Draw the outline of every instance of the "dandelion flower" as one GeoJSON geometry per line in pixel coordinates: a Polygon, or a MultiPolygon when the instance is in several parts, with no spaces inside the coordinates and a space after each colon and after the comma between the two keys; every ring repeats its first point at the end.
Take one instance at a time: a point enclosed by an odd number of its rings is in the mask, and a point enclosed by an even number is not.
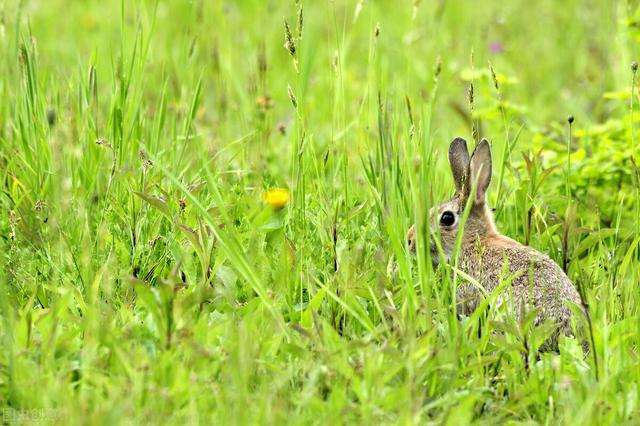
{"type": "Polygon", "coordinates": [[[276,189],[268,190],[265,195],[265,200],[267,204],[276,209],[280,209],[284,207],[288,203],[289,199],[289,195],[287,189],[277,188],[276,189]]]}

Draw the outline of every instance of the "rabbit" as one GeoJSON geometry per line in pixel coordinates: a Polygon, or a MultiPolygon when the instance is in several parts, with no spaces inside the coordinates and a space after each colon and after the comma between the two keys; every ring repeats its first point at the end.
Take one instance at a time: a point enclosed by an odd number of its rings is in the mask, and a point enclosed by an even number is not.
{"type": "MultiPolygon", "coordinates": [[[[514,318],[519,319],[524,308],[533,306],[537,311],[534,323],[539,324],[546,320],[550,320],[558,325],[554,333],[542,346],[540,350],[557,350],[559,334],[572,335],[570,320],[572,313],[566,302],[574,303],[582,310],[579,293],[562,269],[548,256],[499,233],[495,224],[492,211],[487,203],[486,195],[491,179],[492,170],[491,149],[488,141],[484,138],[477,146],[470,158],[465,139],[458,137],[451,142],[448,155],[456,191],[453,198],[431,209],[431,257],[434,263],[439,263],[439,255],[434,239],[440,237],[442,250],[448,262],[451,258],[458,232],[458,226],[467,202],[471,196],[470,212],[464,226],[458,261],[458,269],[478,281],[489,295],[501,282],[501,274],[505,280],[509,275],[503,273],[506,262],[510,274],[516,274],[510,285],[511,289],[505,288],[495,299],[495,304],[509,303],[514,318]],[[432,230],[439,227],[439,233],[432,230]]],[[[463,281],[456,289],[457,315],[470,315],[484,299],[477,286],[463,281]]],[[[409,250],[415,254],[416,228],[414,224],[408,231],[409,250]]]]}

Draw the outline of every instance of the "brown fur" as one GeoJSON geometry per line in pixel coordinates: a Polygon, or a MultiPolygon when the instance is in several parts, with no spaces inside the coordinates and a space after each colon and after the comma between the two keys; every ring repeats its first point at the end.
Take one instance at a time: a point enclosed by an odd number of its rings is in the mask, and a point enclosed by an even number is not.
{"type": "MultiPolygon", "coordinates": [[[[522,312],[532,308],[537,310],[535,324],[548,320],[557,324],[558,332],[544,345],[544,349],[556,349],[558,334],[571,334],[570,320],[571,312],[567,305],[568,301],[580,306],[580,299],[577,291],[562,269],[547,256],[499,233],[495,225],[492,212],[486,202],[486,193],[491,177],[491,155],[488,142],[484,139],[469,158],[465,140],[457,137],[452,143],[448,153],[457,192],[454,198],[430,210],[432,229],[439,231],[432,234],[432,259],[437,263],[439,258],[434,239],[439,237],[447,261],[452,256],[462,214],[468,199],[472,204],[470,213],[465,224],[458,265],[460,270],[477,280],[489,295],[503,281],[514,275],[510,289],[505,289],[496,299],[495,304],[499,306],[509,302],[509,310],[517,320],[522,312]],[[452,226],[440,225],[439,221],[445,210],[455,214],[456,220],[452,226]],[[467,182],[470,175],[475,181],[467,182]],[[472,188],[476,188],[476,192],[472,194],[472,188]]],[[[463,281],[455,291],[459,314],[470,315],[479,305],[484,297],[476,286],[463,281]]],[[[416,229],[413,225],[408,232],[409,248],[415,252],[416,229]]]]}

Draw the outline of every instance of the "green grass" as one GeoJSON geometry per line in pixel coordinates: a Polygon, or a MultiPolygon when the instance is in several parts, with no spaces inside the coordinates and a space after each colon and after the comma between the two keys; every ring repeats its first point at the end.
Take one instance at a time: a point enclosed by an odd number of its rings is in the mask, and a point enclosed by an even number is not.
{"type": "Polygon", "coordinates": [[[5,422],[83,423],[378,424],[470,423],[633,424],[640,418],[640,309],[640,182],[638,142],[638,85],[630,66],[640,55],[640,10],[634,2],[574,1],[447,2],[295,1],[7,1],[0,5],[0,260],[0,418],[5,422]],[[404,235],[412,222],[423,228],[429,207],[451,195],[453,184],[446,160],[447,144],[457,135],[489,138],[494,154],[494,176],[489,195],[501,231],[546,253],[567,269],[589,305],[594,348],[585,358],[578,339],[562,339],[559,353],[535,354],[543,332],[527,323],[480,323],[476,316],[463,321],[455,317],[455,286],[447,266],[434,269],[420,237],[418,257],[409,256],[404,235]],[[266,190],[287,188],[290,202],[281,210],[265,203],[266,190]],[[285,48],[285,22],[289,26],[295,54],[285,48]],[[567,116],[576,117],[570,136],[567,116]]]}

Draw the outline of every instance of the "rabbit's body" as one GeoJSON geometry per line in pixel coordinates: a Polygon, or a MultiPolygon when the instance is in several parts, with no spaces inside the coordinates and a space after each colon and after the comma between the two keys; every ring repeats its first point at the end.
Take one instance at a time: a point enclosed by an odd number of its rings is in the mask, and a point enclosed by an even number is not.
{"type": "MultiPolygon", "coordinates": [[[[491,155],[488,143],[483,139],[470,158],[464,140],[459,138],[452,141],[449,156],[457,192],[454,198],[435,207],[430,212],[433,225],[439,232],[433,234],[432,239],[437,237],[447,260],[452,256],[458,232],[459,220],[468,200],[472,203],[470,212],[463,228],[462,242],[458,256],[458,269],[479,283],[482,288],[463,279],[456,290],[456,300],[459,314],[468,316],[475,311],[485,297],[490,294],[505,280],[511,280],[510,285],[500,292],[493,303],[503,313],[501,305],[508,303],[507,310],[515,320],[520,319],[521,313],[536,309],[536,325],[548,320],[557,324],[557,332],[543,347],[550,348],[557,346],[557,335],[571,333],[570,319],[572,312],[567,302],[580,306],[580,297],[574,286],[560,267],[547,256],[510,238],[499,234],[495,226],[491,209],[487,206],[485,193],[491,178],[491,155]],[[470,176],[476,179],[476,192],[472,193],[470,176]]],[[[411,250],[415,250],[415,228],[411,227],[408,237],[411,250]]],[[[431,243],[431,258],[438,263],[439,256],[435,243],[431,243]]]]}
{"type": "MultiPolygon", "coordinates": [[[[501,236],[494,236],[490,240],[478,241],[478,246],[485,248],[477,250],[470,246],[465,246],[461,251],[459,268],[477,280],[487,293],[493,292],[499,283],[512,277],[510,286],[496,297],[496,307],[509,302],[515,319],[519,319],[522,305],[537,308],[536,324],[549,319],[557,323],[563,333],[570,333],[570,322],[571,311],[567,305],[567,301],[580,305],[579,295],[569,279],[558,265],[547,256],[533,249],[501,236]]],[[[474,311],[482,300],[483,296],[475,285],[463,282],[457,289],[456,297],[458,305],[458,312],[468,316],[474,311]]]]}

